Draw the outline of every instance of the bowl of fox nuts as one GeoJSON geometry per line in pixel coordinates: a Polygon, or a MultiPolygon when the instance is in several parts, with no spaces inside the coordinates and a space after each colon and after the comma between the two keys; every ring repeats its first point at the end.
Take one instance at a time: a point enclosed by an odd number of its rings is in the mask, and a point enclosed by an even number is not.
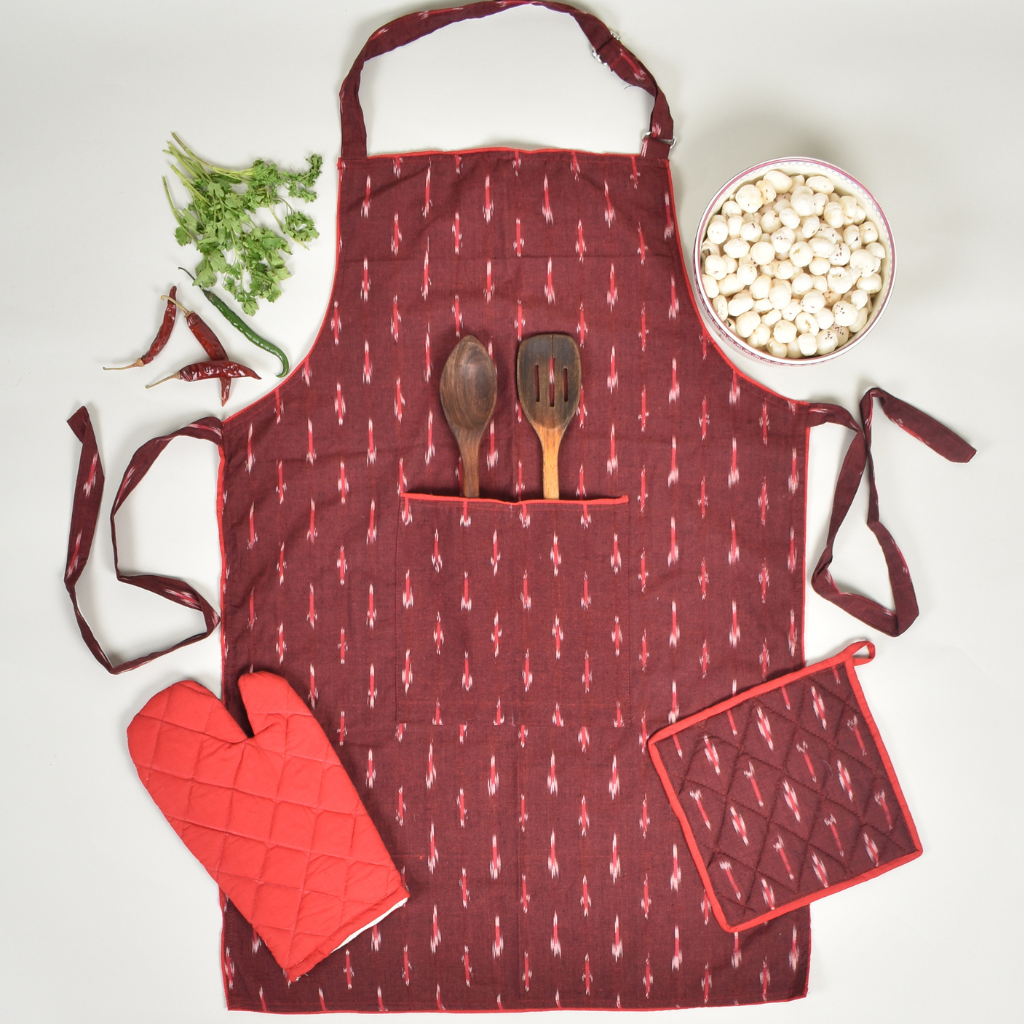
{"type": "Polygon", "coordinates": [[[761,163],[742,172],[722,187],[706,209],[695,240],[693,259],[696,290],[703,320],[719,340],[756,359],[773,364],[821,363],[848,351],[866,336],[888,303],[895,272],[895,256],[888,222],[874,198],[860,183],[838,167],[808,158],[792,157],[761,163]]]}

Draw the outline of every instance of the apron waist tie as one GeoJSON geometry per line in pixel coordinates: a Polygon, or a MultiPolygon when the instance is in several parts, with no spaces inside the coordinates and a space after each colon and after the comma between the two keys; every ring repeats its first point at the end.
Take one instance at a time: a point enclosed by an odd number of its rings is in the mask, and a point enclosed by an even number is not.
{"type": "Polygon", "coordinates": [[[219,623],[219,616],[210,604],[191,586],[179,580],[152,574],[126,575],[119,570],[115,522],[117,512],[170,441],[179,436],[187,436],[210,441],[223,448],[221,421],[214,417],[205,417],[169,434],[149,440],[135,452],[125,472],[110,513],[111,536],[116,576],[119,581],[147,590],[176,603],[202,612],[206,629],[159,651],[114,664],[107,657],[79,608],[76,590],[78,581],[86,566],[94,537],[104,485],[104,476],[95,436],[88,411],[82,406],[67,422],[82,444],[82,449],[73,503],[65,577],[65,582],[84,641],[98,661],[113,675],[136,668],[164,654],[209,636],[219,623]]]}
{"type": "Polygon", "coordinates": [[[811,577],[812,586],[817,594],[840,607],[864,623],[890,636],[897,636],[904,632],[918,616],[919,610],[908,567],[893,537],[879,519],[878,500],[871,454],[871,426],[874,399],[878,398],[887,418],[951,462],[966,463],[975,455],[975,449],[955,433],[931,417],[880,388],[870,388],[861,400],[860,409],[863,426],[858,425],[846,409],[832,404],[813,404],[810,409],[810,427],[826,423],[837,423],[853,431],[855,435],[847,451],[837,482],[826,544],[811,577]],[[894,602],[893,611],[864,596],[840,590],[830,572],[835,538],[852,504],[866,467],[869,495],[867,523],[879,543],[885,559],[894,602]]]}

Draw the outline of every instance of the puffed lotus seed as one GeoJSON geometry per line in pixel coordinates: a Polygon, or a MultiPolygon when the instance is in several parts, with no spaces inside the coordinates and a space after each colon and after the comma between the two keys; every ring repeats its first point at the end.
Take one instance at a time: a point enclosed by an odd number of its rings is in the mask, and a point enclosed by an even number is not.
{"type": "Polygon", "coordinates": [[[879,228],[855,196],[838,194],[828,175],[790,176],[774,168],[757,181],[742,185],[709,220],[700,250],[701,266],[700,282],[716,313],[732,331],[754,348],[765,348],[777,358],[803,358],[828,354],[840,348],[866,326],[872,311],[872,296],[881,291],[886,248],[879,242],[879,228]]]}
{"type": "Polygon", "coordinates": [[[839,339],[835,331],[830,328],[827,328],[820,331],[815,338],[817,350],[817,353],[823,355],[828,354],[836,349],[839,339]]]}
{"type": "Polygon", "coordinates": [[[739,315],[736,320],[736,329],[738,336],[744,339],[748,339],[760,323],[760,316],[752,310],[748,310],[739,315]]]}
{"type": "Polygon", "coordinates": [[[829,202],[825,207],[823,214],[823,218],[828,225],[837,229],[843,226],[844,220],[843,210],[841,204],[837,202],[829,202]]]}
{"type": "Polygon", "coordinates": [[[724,243],[729,236],[727,222],[723,216],[716,215],[708,222],[707,235],[708,240],[717,245],[724,243]]]}
{"type": "Polygon", "coordinates": [[[793,320],[799,334],[808,334],[815,335],[819,332],[820,328],[814,316],[802,310],[793,320]]]}
{"type": "Polygon", "coordinates": [[[802,268],[807,266],[815,256],[808,242],[802,240],[795,243],[791,248],[788,254],[788,259],[795,267],[802,268]]]}
{"type": "Polygon", "coordinates": [[[844,266],[849,263],[851,255],[850,247],[844,242],[837,244],[828,259],[833,266],[844,266]]]}
{"type": "Polygon", "coordinates": [[[857,287],[870,295],[878,293],[881,289],[881,276],[877,273],[863,276],[857,281],[857,287]]]}
{"type": "Polygon", "coordinates": [[[801,272],[794,277],[791,283],[792,294],[798,297],[802,296],[813,288],[813,281],[811,276],[805,272],[801,272]]]}
{"type": "Polygon", "coordinates": [[[756,300],[767,299],[772,283],[772,278],[767,274],[762,272],[750,286],[750,290],[752,297],[756,300]]]}
{"type": "Polygon", "coordinates": [[[730,273],[724,279],[719,282],[719,290],[721,295],[729,297],[740,291],[743,287],[735,273],[730,273]]]}
{"type": "Polygon", "coordinates": [[[826,304],[824,294],[816,289],[812,289],[803,296],[801,300],[801,308],[805,311],[811,314],[815,314],[824,309],[826,304]]]}
{"type": "Polygon", "coordinates": [[[728,304],[728,311],[730,316],[737,317],[752,309],[754,301],[750,295],[749,291],[745,289],[731,298],[728,304]]]}
{"type": "Polygon", "coordinates": [[[741,209],[749,213],[755,212],[761,208],[765,201],[760,189],[755,184],[747,184],[740,187],[736,194],[736,201],[741,209]]]}
{"type": "Polygon", "coordinates": [[[740,261],[736,271],[737,278],[744,287],[748,286],[758,277],[758,269],[754,263],[748,259],[744,259],[740,261]]]}
{"type": "Polygon", "coordinates": [[[782,256],[788,253],[795,240],[795,234],[793,228],[787,226],[783,226],[776,230],[771,236],[771,242],[776,254],[782,256]]]}
{"type": "Polygon", "coordinates": [[[880,260],[875,256],[866,248],[856,250],[851,255],[849,264],[852,271],[856,272],[859,276],[863,276],[871,274],[877,271],[880,265],[880,260]]]}
{"type": "Polygon", "coordinates": [[[717,281],[723,280],[728,272],[725,260],[721,256],[714,254],[709,254],[704,261],[704,273],[717,281]]]}
{"type": "Polygon", "coordinates": [[[834,304],[832,308],[836,324],[840,326],[851,326],[857,318],[858,312],[857,308],[853,304],[840,299],[834,304]]]}
{"type": "Polygon", "coordinates": [[[792,289],[789,281],[777,280],[771,287],[767,296],[774,308],[781,310],[790,302],[792,295],[792,289]]]}
{"type": "Polygon", "coordinates": [[[840,266],[835,266],[830,269],[827,277],[829,290],[844,294],[853,288],[855,282],[855,278],[848,268],[840,266]]]}
{"type": "Polygon", "coordinates": [[[775,339],[785,345],[795,340],[797,332],[795,325],[791,322],[783,319],[774,325],[773,331],[773,335],[775,339]]]}
{"type": "Polygon", "coordinates": [[[837,246],[831,240],[826,237],[816,234],[808,239],[809,244],[815,257],[823,257],[828,259],[834,251],[837,246]]]}
{"type": "Polygon", "coordinates": [[[759,222],[752,219],[749,222],[745,221],[740,230],[740,237],[748,242],[755,242],[759,240],[762,233],[759,222]]]}
{"type": "Polygon", "coordinates": [[[757,325],[748,340],[753,346],[760,348],[765,346],[771,336],[771,328],[762,322],[757,325]]]}
{"type": "Polygon", "coordinates": [[[805,333],[797,335],[797,343],[801,355],[805,357],[816,355],[818,350],[817,345],[816,334],[805,333]]]}
{"type": "Polygon", "coordinates": [[[792,190],[790,202],[793,210],[802,218],[812,215],[814,212],[813,191],[805,186],[797,186],[792,190]]]}
{"type": "Polygon", "coordinates": [[[801,223],[800,228],[800,233],[805,240],[811,239],[819,229],[820,225],[820,220],[816,215],[807,216],[801,223]]]}
{"type": "Polygon", "coordinates": [[[780,194],[789,192],[793,184],[792,178],[784,172],[778,169],[771,169],[765,173],[764,180],[768,183],[780,194]]]}
{"type": "Polygon", "coordinates": [[[778,215],[782,224],[787,227],[794,230],[801,224],[802,216],[792,206],[788,206],[778,211],[778,215]]]}

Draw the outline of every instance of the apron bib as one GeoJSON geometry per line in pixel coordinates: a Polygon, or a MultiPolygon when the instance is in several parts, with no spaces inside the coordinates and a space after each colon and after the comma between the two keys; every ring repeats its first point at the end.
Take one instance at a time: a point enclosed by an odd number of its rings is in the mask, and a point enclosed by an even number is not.
{"type": "MultiPolygon", "coordinates": [[[[792,999],[806,990],[810,936],[806,906],[735,935],[722,930],[647,753],[649,733],[802,665],[807,436],[816,422],[841,422],[855,430],[815,588],[887,633],[906,629],[917,610],[898,549],[870,511],[895,579],[896,612],[837,590],[828,573],[831,544],[870,458],[866,435],[841,408],[785,400],[738,373],[703,332],[689,290],[672,199],[669,110],[650,73],[594,17],[558,3],[540,5],[574,16],[604,63],[655,98],[650,130],[639,155],[497,149],[369,157],[357,90],[364,61],[456,21],[497,13],[510,3],[480,3],[464,9],[408,15],[375,32],[343,82],[337,269],[322,328],[308,357],[280,387],[222,424],[201,422],[222,449],[224,703],[245,724],[238,678],[263,669],[288,678],[332,740],[411,895],[407,904],[291,984],[231,903],[224,909],[223,956],[228,1005],[233,1009],[284,1011],[679,1007],[792,999]],[[515,400],[515,356],[522,338],[551,331],[573,335],[581,354],[583,396],[560,450],[561,502],[543,501],[540,445],[515,400]],[[466,334],[481,340],[497,366],[498,402],[481,454],[480,499],[460,498],[458,450],[439,403],[438,382],[446,357],[466,334]]],[[[77,493],[67,580],[71,595],[92,535],[84,482],[77,493]]],[[[902,424],[947,456],[952,444],[935,422],[898,402],[902,424]]],[[[128,580],[207,612],[197,594],[156,576],[128,580]]],[[[129,491],[169,439],[163,437],[133,459],[129,491]]],[[[96,447],[86,418],[72,423],[83,442],[83,482],[96,447]]]]}

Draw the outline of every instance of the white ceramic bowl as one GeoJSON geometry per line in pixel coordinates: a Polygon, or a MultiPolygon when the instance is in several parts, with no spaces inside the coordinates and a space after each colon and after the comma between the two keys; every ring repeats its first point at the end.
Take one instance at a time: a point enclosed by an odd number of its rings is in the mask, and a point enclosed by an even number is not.
{"type": "Polygon", "coordinates": [[[831,360],[849,351],[869,333],[887,305],[892,289],[896,267],[896,256],[890,227],[881,209],[873,197],[862,184],[840,168],[825,162],[802,157],[787,157],[761,163],[745,170],[724,184],[706,208],[695,237],[693,255],[694,287],[702,320],[720,342],[760,361],[777,365],[809,365],[831,360]],[[701,252],[710,219],[721,210],[722,205],[744,184],[756,182],[772,169],[778,169],[791,176],[823,174],[831,179],[838,194],[855,196],[867,213],[867,219],[874,224],[887,255],[879,272],[882,278],[881,289],[873,298],[872,309],[865,326],[849,339],[847,343],[831,352],[798,359],[777,357],[744,341],[717,315],[704,287],[701,274],[702,258],[701,252]]]}

